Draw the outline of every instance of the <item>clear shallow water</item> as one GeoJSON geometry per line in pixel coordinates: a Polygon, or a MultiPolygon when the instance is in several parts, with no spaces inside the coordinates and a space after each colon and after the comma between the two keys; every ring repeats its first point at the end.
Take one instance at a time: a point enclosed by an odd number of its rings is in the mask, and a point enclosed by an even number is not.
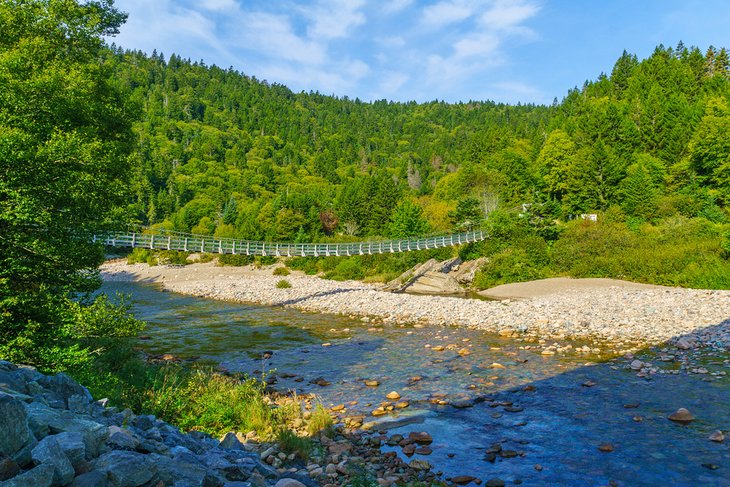
{"type": "Polygon", "coordinates": [[[693,376],[662,376],[646,381],[625,370],[612,370],[608,365],[586,366],[584,357],[547,357],[520,348],[523,343],[461,328],[378,326],[383,331],[374,331],[369,324],[357,320],[298,312],[294,310],[220,302],[162,292],[153,286],[127,283],[106,283],[102,291],[112,294],[117,290],[131,295],[135,315],[150,323],[140,344],[150,354],[170,353],[181,358],[196,357],[229,370],[275,376],[277,389],[316,393],[325,405],[358,402],[348,408],[348,415],[368,414],[394,389],[412,406],[377,420],[404,422],[405,426],[389,425],[389,434],[425,430],[433,436],[432,454],[424,457],[446,476],[471,475],[484,479],[500,477],[512,485],[606,485],[612,480],[621,485],[730,486],[730,451],[727,444],[711,443],[707,438],[714,429],[730,430],[730,389],[727,382],[705,382],[693,376]],[[684,426],[667,421],[666,416],[681,406],[690,409],[699,420],[684,426]],[[494,463],[485,460],[486,449],[498,442],[519,454],[513,458],[497,458],[494,463]],[[435,396],[453,401],[488,399],[465,409],[429,404],[435,396]],[[523,411],[510,412],[496,403],[500,401],[513,403],[523,411]],[[614,451],[606,454],[598,450],[599,443],[612,443],[614,451]],[[378,379],[380,387],[366,387],[364,379],[378,379]],[[325,387],[310,383],[319,377],[332,384],[325,387]],[[439,344],[448,348],[438,353],[431,348],[439,344]],[[582,385],[587,379],[597,383],[590,388],[582,385]],[[703,467],[702,463],[717,466],[716,471],[703,467]],[[463,356],[457,352],[466,348],[470,353],[463,356]],[[626,409],[625,404],[639,404],[636,408],[626,409]],[[265,360],[262,352],[274,352],[265,360]]]}

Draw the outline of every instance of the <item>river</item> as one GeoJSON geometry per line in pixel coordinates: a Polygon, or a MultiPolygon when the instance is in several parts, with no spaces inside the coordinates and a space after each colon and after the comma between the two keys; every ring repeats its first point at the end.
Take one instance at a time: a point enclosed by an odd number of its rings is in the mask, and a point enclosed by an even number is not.
{"type": "MultiPolygon", "coordinates": [[[[502,478],[510,485],[730,486],[730,451],[727,444],[708,440],[714,430],[730,431],[730,381],[723,377],[658,374],[639,379],[624,359],[571,354],[544,355],[529,343],[462,328],[373,325],[364,321],[326,315],[308,314],[289,309],[222,302],[164,292],[152,284],[105,283],[101,291],[113,295],[117,290],[130,295],[135,316],[150,323],[139,345],[150,354],[167,353],[266,378],[279,390],[316,393],[324,405],[347,404],[347,415],[363,414],[390,434],[425,430],[433,436],[432,455],[406,458],[398,447],[390,447],[407,461],[415,457],[427,460],[445,477],[468,474],[481,479],[502,478]],[[379,418],[368,417],[390,391],[397,391],[410,406],[379,418]],[[680,407],[689,408],[698,419],[687,426],[667,420],[667,416],[680,407]],[[365,380],[378,380],[378,387],[367,387],[365,380]],[[611,444],[612,451],[599,451],[599,445],[611,444]],[[497,443],[503,452],[489,455],[497,443]]],[[[728,362],[708,359],[706,367],[710,370],[727,370],[728,362]]],[[[638,356],[647,362],[657,358],[652,350],[638,356]]],[[[676,363],[661,364],[665,369],[676,368],[676,363]]]]}

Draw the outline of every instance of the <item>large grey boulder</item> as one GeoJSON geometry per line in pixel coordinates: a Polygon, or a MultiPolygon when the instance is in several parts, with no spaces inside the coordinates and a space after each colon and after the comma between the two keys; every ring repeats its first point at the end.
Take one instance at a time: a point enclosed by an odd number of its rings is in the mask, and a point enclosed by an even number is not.
{"type": "Polygon", "coordinates": [[[64,453],[68,458],[75,471],[84,464],[87,459],[86,454],[86,446],[84,440],[83,434],[79,432],[63,432],[52,436],[57,441],[64,453]]]}
{"type": "Polygon", "coordinates": [[[54,473],[53,480],[55,484],[62,485],[67,485],[74,479],[74,468],[58,442],[54,436],[48,436],[41,440],[38,444],[32,451],[32,456],[33,460],[37,465],[48,464],[54,466],[54,473]]]}
{"type": "Polygon", "coordinates": [[[124,451],[112,451],[97,458],[92,464],[93,468],[102,472],[106,472],[108,481],[111,487],[139,487],[151,481],[157,474],[157,466],[144,455],[136,452],[124,451]]]}
{"type": "Polygon", "coordinates": [[[15,371],[8,371],[0,369],[0,390],[10,390],[15,391],[19,393],[26,394],[28,393],[28,389],[25,381],[20,374],[15,371]]]}
{"type": "Polygon", "coordinates": [[[78,476],[75,478],[70,487],[107,487],[108,483],[107,477],[106,473],[103,473],[95,470],[78,476]]]}
{"type": "Polygon", "coordinates": [[[69,411],[59,411],[39,403],[36,402],[26,405],[29,425],[38,439],[48,434],[56,434],[66,432],[77,432],[82,434],[86,450],[87,457],[91,458],[99,455],[104,442],[108,436],[107,427],[97,422],[81,418],[69,411]]]}
{"type": "Polygon", "coordinates": [[[37,381],[45,388],[56,394],[64,403],[65,407],[68,407],[68,401],[71,396],[78,395],[84,397],[87,403],[91,402],[92,397],[89,391],[64,373],[60,373],[53,376],[44,376],[37,381]]]}
{"type": "Polygon", "coordinates": [[[55,470],[55,466],[48,464],[41,464],[30,470],[7,481],[2,484],[2,487],[50,487],[53,485],[55,470]]]}
{"type": "Polygon", "coordinates": [[[29,453],[31,448],[37,443],[28,425],[28,417],[23,403],[12,395],[0,392],[0,454],[13,458],[17,462],[22,466],[29,462],[29,453]]]}

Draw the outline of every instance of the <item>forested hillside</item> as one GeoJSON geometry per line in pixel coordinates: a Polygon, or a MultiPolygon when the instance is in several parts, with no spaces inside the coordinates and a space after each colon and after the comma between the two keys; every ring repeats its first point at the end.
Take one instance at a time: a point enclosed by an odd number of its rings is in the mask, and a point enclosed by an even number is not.
{"type": "MultiPolygon", "coordinates": [[[[575,236],[580,232],[626,231],[628,236],[616,238],[616,252],[633,237],[669,242],[674,234],[706,235],[707,253],[720,258],[730,195],[730,74],[727,50],[688,48],[680,44],[675,48],[658,47],[645,61],[625,52],[607,75],[602,74],[549,106],[509,105],[487,102],[449,104],[436,101],[423,104],[341,99],[314,93],[298,93],[236,72],[154,53],[149,56],[112,47],[108,61],[115,66],[117,80],[142,109],[143,117],[137,124],[136,184],[130,210],[136,222],[178,231],[259,240],[315,241],[337,236],[406,236],[476,225],[493,209],[501,230],[511,235],[502,246],[494,242],[467,250],[468,256],[508,254],[531,270],[527,274],[486,279],[490,283],[559,273],[586,274],[557,264],[555,244],[568,238],[583,242],[591,238],[575,236]],[[601,216],[591,230],[567,222],[586,212],[601,216]],[[515,258],[526,240],[538,246],[515,258]]],[[[596,270],[594,265],[588,274],[615,275],[668,283],[699,284],[691,279],[627,275],[620,269],[596,270]]]]}

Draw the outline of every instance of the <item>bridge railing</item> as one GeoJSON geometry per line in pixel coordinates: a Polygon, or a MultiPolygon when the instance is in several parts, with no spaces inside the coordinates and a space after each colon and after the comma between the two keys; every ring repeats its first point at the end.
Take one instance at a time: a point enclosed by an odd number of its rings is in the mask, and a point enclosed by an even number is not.
{"type": "Polygon", "coordinates": [[[93,240],[112,247],[147,248],[159,250],[261,256],[271,256],[306,257],[366,255],[435,249],[485,240],[487,235],[481,230],[423,238],[347,243],[311,243],[267,242],[197,236],[145,233],[126,233],[95,235],[93,240]]]}

